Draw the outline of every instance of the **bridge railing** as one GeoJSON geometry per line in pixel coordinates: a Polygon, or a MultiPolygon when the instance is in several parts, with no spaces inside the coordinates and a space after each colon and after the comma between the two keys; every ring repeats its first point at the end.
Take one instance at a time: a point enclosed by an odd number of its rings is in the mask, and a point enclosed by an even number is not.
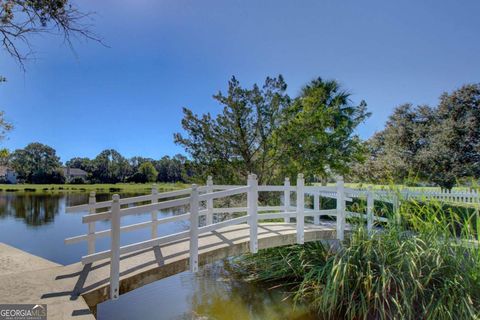
{"type": "Polygon", "coordinates": [[[105,259],[110,259],[110,297],[117,300],[119,293],[119,278],[120,256],[129,253],[181,240],[189,239],[189,269],[194,272],[198,270],[198,247],[199,235],[229,226],[246,223],[249,225],[250,241],[249,248],[254,254],[258,249],[258,223],[263,220],[283,218],[283,222],[290,222],[290,218],[295,218],[297,243],[303,244],[305,217],[314,217],[314,224],[320,224],[320,216],[331,216],[336,217],[337,238],[343,241],[347,217],[360,217],[366,220],[368,229],[372,230],[375,220],[385,220],[374,216],[373,209],[374,194],[371,190],[363,191],[345,188],[342,177],[338,179],[336,186],[305,186],[303,174],[299,174],[295,186],[291,186],[287,178],[282,186],[259,186],[255,175],[249,175],[246,186],[230,185],[214,185],[210,176],[205,186],[194,185],[189,189],[160,193],[154,187],[151,194],[142,196],[121,199],[116,193],[110,201],[96,202],[94,193],[90,194],[88,204],[66,208],[66,212],[89,212],[82,218],[82,222],[88,225],[88,233],[66,239],[64,243],[68,244],[86,241],[88,244],[88,254],[82,257],[82,263],[88,264],[105,259]],[[120,233],[136,230],[151,227],[151,236],[148,240],[120,246],[120,233]],[[158,225],[182,220],[190,222],[190,229],[161,237],[157,233],[158,225]],[[247,196],[246,206],[225,208],[214,208],[214,200],[243,194],[247,196]],[[258,192],[279,192],[282,199],[282,206],[258,206],[258,192]],[[346,211],[346,201],[351,201],[353,197],[367,197],[367,214],[346,211]],[[151,216],[149,221],[129,225],[121,226],[121,217],[150,212],[151,216]],[[157,214],[161,209],[188,208],[188,212],[158,219],[157,214]],[[110,250],[95,252],[95,240],[104,237],[111,237],[110,250]],[[336,209],[320,210],[320,197],[328,197],[336,199],[336,209]],[[219,213],[234,214],[244,214],[222,221],[214,221],[214,215],[219,213]],[[110,221],[110,229],[106,230],[96,231],[95,224],[100,221],[110,221]],[[313,209],[305,208],[305,195],[314,195],[313,209]],[[199,226],[200,216],[205,216],[205,225],[199,226]],[[296,193],[296,204],[292,207],[291,196],[296,193]]]}

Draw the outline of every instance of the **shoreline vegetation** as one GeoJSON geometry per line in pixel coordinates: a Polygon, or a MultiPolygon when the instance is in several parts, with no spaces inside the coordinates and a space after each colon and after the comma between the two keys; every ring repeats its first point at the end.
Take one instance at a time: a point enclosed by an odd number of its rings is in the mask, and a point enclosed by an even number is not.
{"type": "MultiPolygon", "coordinates": [[[[78,184],[73,183],[71,184],[36,184],[32,183],[6,184],[0,184],[0,192],[5,191],[97,191],[95,190],[102,191],[111,189],[117,189],[121,191],[151,190],[152,187],[155,183],[160,191],[176,190],[184,188],[187,188],[192,184],[184,182],[154,182],[150,183],[100,183],[88,184],[90,183],[78,184]]],[[[345,183],[345,187],[354,188],[364,188],[371,187],[375,190],[399,190],[404,189],[422,191],[441,191],[441,187],[413,187],[405,185],[397,184],[392,185],[384,184],[358,183],[345,183]]],[[[478,187],[464,186],[452,187],[452,191],[461,191],[473,189],[478,189],[478,187]]],[[[335,186],[335,183],[328,183],[327,186],[335,186]]],[[[313,185],[319,185],[319,183],[313,183],[313,185]]]]}
{"type": "Polygon", "coordinates": [[[351,236],[343,242],[341,247],[328,245],[318,242],[261,250],[256,254],[248,254],[237,258],[233,262],[233,270],[244,280],[277,288],[281,287],[297,302],[308,303],[321,319],[452,319],[477,319],[480,315],[480,249],[478,245],[480,238],[480,221],[477,213],[468,217],[459,216],[452,210],[445,210],[441,203],[424,204],[413,201],[398,208],[402,223],[397,225],[394,218],[370,235],[362,224],[355,224],[351,236]],[[472,246],[472,241],[478,244],[472,246]]]}
{"type": "Polygon", "coordinates": [[[190,185],[183,183],[118,183],[116,184],[0,184],[0,193],[9,192],[67,192],[65,193],[74,192],[92,192],[92,191],[104,193],[105,192],[135,192],[150,193],[154,184],[160,192],[183,189],[188,187],[190,185]]]}

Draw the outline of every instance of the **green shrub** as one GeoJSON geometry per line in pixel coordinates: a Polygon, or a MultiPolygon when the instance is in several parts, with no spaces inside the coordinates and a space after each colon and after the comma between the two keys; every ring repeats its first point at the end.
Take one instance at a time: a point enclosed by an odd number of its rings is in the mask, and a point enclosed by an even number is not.
{"type": "Polygon", "coordinates": [[[71,184],[85,184],[86,182],[84,178],[79,176],[75,176],[77,177],[73,177],[69,182],[71,184]]]}

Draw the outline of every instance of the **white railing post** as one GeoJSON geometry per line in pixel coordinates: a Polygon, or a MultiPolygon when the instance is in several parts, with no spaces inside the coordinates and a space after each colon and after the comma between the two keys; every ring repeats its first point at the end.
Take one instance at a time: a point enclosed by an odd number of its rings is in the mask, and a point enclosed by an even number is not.
{"type": "Polygon", "coordinates": [[[303,174],[299,173],[297,179],[297,213],[296,222],[297,240],[297,244],[303,244],[304,242],[304,178],[303,174]]]}
{"type": "MultiPolygon", "coordinates": [[[[291,201],[290,192],[290,179],[287,177],[286,176],[284,183],[285,190],[284,191],[284,212],[290,212],[290,206],[291,208],[290,199],[291,201]]],[[[284,222],[286,223],[290,223],[290,218],[288,217],[284,217],[284,222]]]]}
{"type": "Polygon", "coordinates": [[[367,230],[369,234],[371,233],[373,229],[374,217],[374,212],[373,214],[374,208],[374,200],[371,186],[369,186],[367,192],[367,230]]]}
{"type": "Polygon", "coordinates": [[[250,229],[250,253],[258,253],[258,185],[257,176],[254,174],[250,174],[247,181],[249,188],[247,195],[247,210],[248,218],[250,229]]]}
{"type": "Polygon", "coordinates": [[[480,199],[478,191],[474,189],[475,190],[472,190],[474,194],[474,197],[472,202],[474,203],[475,213],[477,221],[479,219],[480,219],[479,213],[480,199]]]}
{"type": "MultiPolygon", "coordinates": [[[[208,199],[206,202],[206,207],[207,211],[206,218],[206,225],[211,225],[213,222],[213,199],[208,199]]],[[[207,183],[207,193],[212,193],[213,191],[213,181],[212,176],[208,176],[207,183]]]]}
{"type": "Polygon", "coordinates": [[[344,185],[343,176],[342,178],[341,176],[337,178],[337,182],[336,186],[337,190],[337,194],[336,198],[337,202],[337,210],[336,225],[337,239],[341,240],[342,241],[344,240],[345,220],[345,198],[344,185]]]}
{"type": "Polygon", "coordinates": [[[197,185],[192,185],[192,190],[190,200],[190,258],[189,262],[190,266],[190,272],[198,272],[198,246],[199,238],[198,240],[199,230],[198,231],[199,223],[199,207],[198,192],[197,185]]]}
{"type": "MultiPolygon", "coordinates": [[[[88,254],[94,254],[95,252],[95,222],[92,222],[88,223],[88,254]]],[[[89,209],[89,214],[95,214],[96,212],[95,206],[96,202],[96,196],[95,192],[90,192],[89,197],[88,203],[89,209]]]]}
{"type": "Polygon", "coordinates": [[[395,215],[396,219],[396,223],[399,224],[401,223],[401,218],[399,202],[399,195],[396,193],[394,193],[393,196],[393,202],[392,206],[393,210],[393,214],[395,215]]]}
{"type": "MultiPolygon", "coordinates": [[[[151,223],[152,221],[151,230],[151,238],[153,239],[158,237],[158,223],[157,210],[155,210],[151,212],[151,223]]],[[[152,186],[152,198],[151,203],[158,203],[158,189],[155,183],[152,186]]]]}
{"type": "Polygon", "coordinates": [[[119,195],[115,193],[112,198],[113,202],[111,208],[111,250],[110,273],[110,296],[112,300],[117,300],[119,296],[119,276],[120,254],[120,210],[119,195]]]}
{"type": "MultiPolygon", "coordinates": [[[[312,209],[316,212],[320,211],[320,197],[319,192],[315,192],[314,195],[314,209],[312,209]]],[[[320,216],[318,213],[314,215],[314,223],[315,225],[319,225],[320,223],[320,216]]]]}

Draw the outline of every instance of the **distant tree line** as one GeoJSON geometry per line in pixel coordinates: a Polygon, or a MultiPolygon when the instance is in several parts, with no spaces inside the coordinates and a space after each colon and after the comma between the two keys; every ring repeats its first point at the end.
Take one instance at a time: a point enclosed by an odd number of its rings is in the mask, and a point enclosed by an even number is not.
{"type": "Polygon", "coordinates": [[[111,149],[104,150],[94,158],[76,157],[69,160],[65,163],[65,167],[83,169],[87,174],[86,178],[75,178],[71,181],[67,181],[63,170],[61,161],[52,147],[35,142],[2,157],[2,162],[16,171],[18,181],[29,183],[43,184],[56,183],[110,183],[131,182],[136,183],[157,182],[186,182],[190,180],[193,174],[190,168],[190,161],[180,154],[173,157],[165,156],[159,160],[140,157],[125,158],[118,151],[111,149]]]}
{"type": "Polygon", "coordinates": [[[441,94],[438,106],[433,107],[426,105],[413,106],[412,104],[405,104],[397,107],[389,118],[384,129],[376,134],[365,143],[367,151],[367,159],[365,163],[357,163],[350,178],[355,181],[381,183],[406,183],[411,185],[426,184],[436,185],[449,189],[457,183],[466,183],[480,178],[480,84],[468,84],[450,93],[441,94]]]}
{"type": "Polygon", "coordinates": [[[129,159],[125,158],[118,151],[111,149],[103,151],[93,159],[85,158],[72,158],[64,164],[71,168],[79,168],[85,171],[89,174],[89,181],[93,183],[107,183],[130,182],[140,183],[151,182],[186,182],[190,180],[192,176],[192,172],[189,168],[190,161],[182,155],[178,154],[173,157],[165,156],[158,160],[136,156],[129,159]]]}
{"type": "MultiPolygon", "coordinates": [[[[442,94],[438,106],[404,104],[395,109],[382,130],[366,141],[362,141],[356,133],[356,128],[370,116],[364,101],[352,103],[349,93],[336,81],[317,78],[304,85],[295,98],[286,94],[287,86],[282,76],[273,78],[267,77],[262,86],[243,87],[234,76],[229,82],[226,94],[220,92],[212,97],[221,107],[198,116],[185,107],[182,125],[184,132],[174,134],[174,141],[183,147],[190,156],[164,157],[158,160],[140,157],[126,158],[114,149],[104,150],[93,159],[76,157],[66,162],[64,166],[81,169],[87,172],[86,181],[68,181],[93,183],[144,182],[203,182],[209,174],[219,183],[244,183],[249,173],[256,173],[261,184],[282,182],[284,177],[290,177],[293,184],[297,173],[302,172],[308,181],[325,183],[338,175],[344,175],[350,182],[403,183],[411,185],[436,185],[450,189],[458,182],[480,178],[480,84],[468,84],[453,92],[442,94]]],[[[32,143],[9,154],[4,149],[0,154],[1,165],[7,164],[17,172],[19,181],[34,183],[63,183],[65,179],[59,158],[51,147],[38,143],[32,143]]]]}

